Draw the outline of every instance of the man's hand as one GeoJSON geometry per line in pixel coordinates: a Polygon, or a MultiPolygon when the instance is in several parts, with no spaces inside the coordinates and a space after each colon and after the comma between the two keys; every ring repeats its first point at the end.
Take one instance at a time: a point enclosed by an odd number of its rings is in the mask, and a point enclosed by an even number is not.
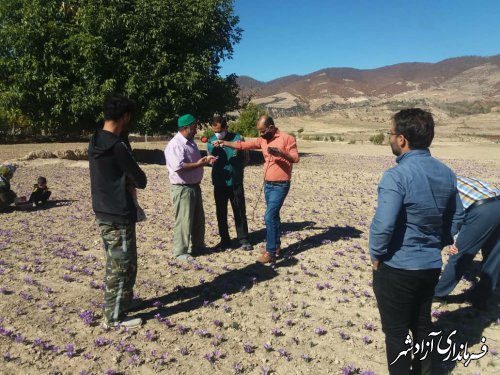
{"type": "Polygon", "coordinates": [[[218,157],[212,155],[208,155],[207,157],[207,161],[209,165],[213,166],[218,158],[218,157]]]}
{"type": "Polygon", "coordinates": [[[372,260],[372,264],[373,270],[378,270],[378,268],[380,265],[381,261],[379,260],[372,260]]]}
{"type": "Polygon", "coordinates": [[[224,147],[224,141],[220,140],[215,140],[217,141],[213,141],[212,144],[215,147],[224,147]]]}
{"type": "Polygon", "coordinates": [[[269,154],[273,155],[274,156],[282,157],[283,156],[283,152],[279,149],[274,147],[269,147],[268,150],[269,154]]]}
{"type": "Polygon", "coordinates": [[[215,156],[209,155],[204,157],[203,157],[196,163],[201,167],[211,165],[213,165],[217,159],[215,156]]]}
{"type": "Polygon", "coordinates": [[[456,243],[453,243],[455,244],[449,246],[448,250],[448,254],[451,255],[456,255],[458,252],[459,251],[457,247],[456,248],[456,243]]]}

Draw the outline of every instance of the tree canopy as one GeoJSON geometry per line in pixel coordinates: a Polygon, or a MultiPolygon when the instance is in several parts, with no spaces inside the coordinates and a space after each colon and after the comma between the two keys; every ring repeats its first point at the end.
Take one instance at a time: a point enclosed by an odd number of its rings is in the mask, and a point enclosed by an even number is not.
{"type": "Polygon", "coordinates": [[[220,77],[220,62],[232,56],[234,45],[240,41],[242,31],[238,26],[239,18],[233,13],[233,0],[65,0],[0,0],[0,123],[20,124],[35,133],[79,132],[92,129],[100,118],[102,101],[107,93],[116,92],[124,94],[137,101],[139,112],[136,123],[138,132],[166,132],[179,114],[192,113],[205,122],[214,113],[224,113],[238,107],[236,75],[220,77]]]}
{"type": "Polygon", "coordinates": [[[234,132],[241,134],[248,137],[258,137],[259,133],[256,127],[256,124],[261,115],[267,114],[265,107],[257,105],[253,103],[249,102],[242,109],[239,116],[238,120],[229,124],[229,128],[234,132]]]}

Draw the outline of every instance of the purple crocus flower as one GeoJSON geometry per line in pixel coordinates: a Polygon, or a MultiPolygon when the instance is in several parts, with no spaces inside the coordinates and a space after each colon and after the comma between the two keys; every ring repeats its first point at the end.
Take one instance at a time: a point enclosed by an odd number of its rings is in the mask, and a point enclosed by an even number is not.
{"type": "Polygon", "coordinates": [[[83,310],[79,315],[80,319],[82,320],[85,325],[92,325],[94,322],[94,312],[90,310],[83,310]]]}
{"type": "Polygon", "coordinates": [[[293,358],[291,358],[291,354],[287,352],[284,348],[281,348],[276,351],[280,354],[280,356],[284,358],[288,361],[289,361],[293,358]]]}
{"type": "Polygon", "coordinates": [[[302,354],[301,357],[305,362],[309,362],[313,360],[312,359],[308,354],[302,354]]]}
{"type": "Polygon", "coordinates": [[[240,363],[234,363],[232,366],[233,369],[236,374],[242,373],[243,371],[243,365],[240,363]]]}
{"type": "Polygon", "coordinates": [[[274,335],[276,337],[282,336],[284,335],[282,331],[281,330],[277,328],[273,328],[272,331],[272,335],[274,335]]]}
{"type": "Polygon", "coordinates": [[[15,337],[15,342],[18,343],[24,343],[24,337],[22,335],[18,334],[15,337]]]}
{"type": "Polygon", "coordinates": [[[254,348],[253,345],[249,343],[245,343],[243,346],[244,351],[249,354],[253,353],[254,352],[254,348]]]}
{"type": "Polygon", "coordinates": [[[73,357],[75,353],[75,349],[73,344],[67,344],[65,345],[66,355],[70,358],[72,358],[73,357]]]}
{"type": "Polygon", "coordinates": [[[340,337],[344,340],[348,340],[350,338],[349,334],[345,333],[347,332],[340,331],[339,333],[340,337]]]}
{"type": "Polygon", "coordinates": [[[273,347],[269,344],[267,343],[266,342],[263,346],[266,351],[268,352],[273,351],[273,347]]]}
{"type": "Polygon", "coordinates": [[[320,327],[316,327],[318,328],[315,328],[314,333],[318,335],[319,336],[325,335],[327,332],[324,328],[320,327]]]}
{"type": "Polygon", "coordinates": [[[345,375],[354,375],[359,374],[360,369],[354,366],[356,365],[353,364],[348,364],[348,365],[342,368],[342,374],[345,375]]]}

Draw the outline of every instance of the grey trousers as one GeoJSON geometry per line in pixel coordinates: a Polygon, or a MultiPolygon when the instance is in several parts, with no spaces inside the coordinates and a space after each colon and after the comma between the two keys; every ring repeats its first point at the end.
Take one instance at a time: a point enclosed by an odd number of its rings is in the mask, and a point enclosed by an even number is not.
{"type": "Polygon", "coordinates": [[[204,247],[205,225],[205,218],[202,199],[201,190],[199,185],[172,185],[171,190],[173,206],[175,215],[174,242],[173,255],[178,256],[186,253],[191,254],[199,248],[204,247]]]}

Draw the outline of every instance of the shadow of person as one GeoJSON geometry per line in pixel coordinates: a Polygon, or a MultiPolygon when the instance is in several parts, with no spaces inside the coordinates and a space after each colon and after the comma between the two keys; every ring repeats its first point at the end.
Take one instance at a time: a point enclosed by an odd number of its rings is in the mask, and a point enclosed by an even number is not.
{"type": "MultiPolygon", "coordinates": [[[[300,222],[285,222],[281,223],[281,231],[282,235],[287,232],[291,232],[300,231],[307,229],[315,229],[316,222],[312,221],[304,221],[300,222]]],[[[265,240],[266,236],[266,228],[262,228],[258,230],[250,233],[249,232],[248,239],[252,244],[256,244],[265,240]]]]}
{"type": "Polygon", "coordinates": [[[162,317],[171,316],[183,312],[189,312],[218,300],[224,297],[227,298],[233,294],[246,291],[254,287],[257,283],[269,280],[279,275],[274,268],[265,266],[257,263],[252,263],[240,269],[232,270],[217,276],[211,281],[191,287],[181,288],[177,288],[173,291],[161,297],[146,300],[134,310],[139,310],[151,307],[154,302],[159,301],[164,307],[146,313],[138,314],[137,317],[141,317],[144,321],[154,318],[158,314],[162,317]],[[173,305],[167,306],[175,301],[180,301],[173,305]]]}
{"type": "Polygon", "coordinates": [[[16,207],[13,205],[9,206],[8,206],[0,209],[0,214],[7,213],[11,213],[15,211],[16,211],[16,207]]]}
{"type": "Polygon", "coordinates": [[[65,206],[69,206],[69,205],[78,200],[49,200],[44,203],[37,206],[35,206],[29,211],[38,211],[52,209],[58,207],[65,206]]]}
{"type": "Polygon", "coordinates": [[[363,231],[351,226],[341,227],[336,226],[332,227],[314,227],[311,229],[321,229],[322,232],[308,237],[282,249],[283,260],[277,262],[277,267],[288,267],[298,263],[294,256],[310,249],[320,246],[326,242],[335,242],[339,240],[349,240],[355,238],[360,238],[363,231]]]}
{"type": "MultiPolygon", "coordinates": [[[[460,343],[466,343],[469,348],[476,344],[482,344],[481,338],[483,338],[485,329],[494,323],[500,314],[500,290],[499,289],[491,299],[489,306],[486,310],[479,310],[470,306],[466,306],[453,311],[448,311],[439,316],[433,327],[433,332],[443,331],[442,337],[444,341],[455,329],[457,332],[452,338],[453,342],[457,344],[457,351],[460,343]]],[[[456,361],[443,361],[447,355],[440,357],[434,353],[433,364],[433,374],[442,375],[449,374],[458,365],[463,365],[464,362],[459,363],[456,361]]],[[[474,353],[479,354],[481,351],[481,345],[474,350],[468,350],[469,353],[474,353]]],[[[492,342],[488,342],[489,337],[485,337],[485,344],[491,346],[492,342]]],[[[478,361],[483,361],[488,357],[484,357],[478,361]]],[[[448,344],[442,344],[443,348],[448,344]]]]}
{"type": "MultiPolygon", "coordinates": [[[[150,308],[154,302],[160,302],[163,307],[146,313],[138,314],[145,321],[154,318],[158,313],[160,317],[171,316],[181,312],[188,312],[211,303],[221,298],[223,294],[229,296],[236,293],[245,291],[250,289],[260,282],[270,280],[279,275],[275,267],[256,263],[252,263],[240,269],[232,270],[217,276],[212,281],[185,288],[176,288],[171,292],[161,297],[145,300],[132,311],[137,311],[150,308]],[[173,305],[169,305],[175,301],[181,301],[173,305]]],[[[353,227],[332,227],[322,228],[312,227],[316,229],[323,229],[323,232],[316,234],[298,242],[284,249],[289,256],[284,260],[279,262],[276,267],[290,266],[298,261],[290,256],[292,256],[322,244],[325,240],[332,241],[343,239],[359,238],[363,232],[353,227]]],[[[285,231],[315,224],[314,222],[304,222],[300,223],[290,223],[284,226],[285,231]]]]}

